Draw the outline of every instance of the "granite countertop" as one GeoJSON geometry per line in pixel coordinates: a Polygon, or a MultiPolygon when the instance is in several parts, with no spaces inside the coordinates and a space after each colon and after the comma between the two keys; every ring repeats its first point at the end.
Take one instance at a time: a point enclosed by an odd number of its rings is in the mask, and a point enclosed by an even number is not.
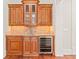
{"type": "Polygon", "coordinates": [[[32,36],[32,35],[36,36],[43,35],[55,35],[54,31],[53,31],[52,27],[40,27],[30,28],[22,26],[16,26],[12,27],[9,27],[9,29],[6,34],[7,35],[17,35],[28,36],[32,36]]]}

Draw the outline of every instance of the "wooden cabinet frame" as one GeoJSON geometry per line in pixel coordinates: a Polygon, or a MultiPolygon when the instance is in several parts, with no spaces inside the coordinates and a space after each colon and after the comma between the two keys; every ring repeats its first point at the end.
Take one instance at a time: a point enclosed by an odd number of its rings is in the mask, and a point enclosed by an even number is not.
{"type": "MultiPolygon", "coordinates": [[[[51,59],[54,54],[55,56],[55,36],[48,34],[46,34],[45,37],[50,37],[51,35],[51,52],[48,52],[44,53],[46,52],[41,53],[39,49],[40,49],[40,37],[41,37],[43,36],[40,36],[40,32],[39,34],[40,30],[41,32],[40,28],[42,29],[45,29],[39,26],[52,26],[52,21],[53,17],[52,12],[52,4],[39,4],[39,0],[22,0],[22,2],[21,0],[22,4],[8,4],[9,10],[9,26],[23,26],[28,27],[29,30],[30,28],[30,35],[31,33],[32,35],[28,36],[22,35],[20,34],[18,37],[15,33],[15,35],[7,35],[6,38],[6,56],[7,54],[6,58],[9,59],[51,59]],[[25,24],[26,9],[25,11],[26,7],[26,5],[29,5],[29,13],[28,11],[29,15],[29,24],[25,24]],[[38,31],[38,34],[36,30],[36,34],[39,35],[39,36],[31,36],[33,35],[32,28],[33,27],[39,27],[39,28],[36,28],[33,30],[38,29],[39,33],[38,31]],[[32,12],[32,5],[35,5],[35,12],[32,12]],[[36,24],[34,23],[33,25],[32,22],[33,19],[36,19],[35,22],[36,20],[36,24]],[[32,14],[35,13],[34,15],[32,14]],[[34,17],[35,14],[35,18],[34,17]],[[15,10],[12,10],[13,9],[15,10]],[[43,23],[44,22],[46,23],[43,23]],[[46,36],[47,35],[49,36],[46,36]]],[[[23,30],[23,34],[25,30],[26,30],[26,28],[23,28],[24,31],[23,30]]],[[[47,33],[50,31],[48,30],[47,30],[48,32],[45,32],[47,33]]],[[[27,35],[28,33],[25,32],[27,35]]],[[[10,32],[12,30],[11,28],[10,32]]],[[[44,31],[43,33],[45,34],[45,33],[44,31]]],[[[16,31],[15,29],[14,31],[16,31]]],[[[28,32],[28,30],[26,31],[28,32]]],[[[17,32],[19,32],[18,30],[17,32]]]]}

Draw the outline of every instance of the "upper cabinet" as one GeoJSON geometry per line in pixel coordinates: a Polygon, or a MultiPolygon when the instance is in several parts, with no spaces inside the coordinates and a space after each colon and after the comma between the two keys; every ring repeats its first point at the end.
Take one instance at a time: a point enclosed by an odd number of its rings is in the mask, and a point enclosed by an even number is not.
{"type": "Polygon", "coordinates": [[[44,5],[41,4],[39,5],[38,6],[38,25],[43,26],[51,26],[52,24],[52,5],[50,4],[42,4],[44,5]]]}
{"type": "Polygon", "coordinates": [[[24,24],[30,26],[35,26],[37,23],[37,5],[35,4],[29,4],[31,5],[26,4],[25,6],[24,4],[24,24]]]}
{"type": "Polygon", "coordinates": [[[23,25],[23,5],[19,4],[9,4],[9,25],[12,26],[16,26],[23,25]]]}
{"type": "Polygon", "coordinates": [[[22,26],[20,25],[27,26],[51,26],[52,24],[52,4],[9,4],[9,25],[12,26],[22,26]]]}

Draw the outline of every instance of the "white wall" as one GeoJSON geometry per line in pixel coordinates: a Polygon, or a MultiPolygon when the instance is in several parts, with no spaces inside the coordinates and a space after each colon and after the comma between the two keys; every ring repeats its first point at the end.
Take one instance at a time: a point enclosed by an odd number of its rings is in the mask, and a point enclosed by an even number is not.
{"type": "MultiPolygon", "coordinates": [[[[75,54],[75,49],[76,51],[75,44],[75,30],[76,32],[75,27],[75,7],[74,3],[75,5],[75,0],[50,0],[51,2],[52,4],[53,2],[53,16],[51,16],[55,18],[53,18],[54,24],[54,26],[56,35],[55,44],[55,48],[56,56],[63,56],[64,54],[68,55],[73,54],[75,54]]],[[[11,3],[15,3],[13,4],[18,3],[20,3],[20,0],[4,0],[4,33],[6,33],[8,29],[8,5],[6,4],[11,3]]],[[[4,36],[4,57],[5,55],[6,50],[5,49],[6,49],[5,46],[5,34],[4,36]]],[[[48,3],[48,0],[40,0],[40,3],[48,3]]]]}
{"type": "Polygon", "coordinates": [[[3,32],[4,44],[4,51],[3,52],[5,57],[6,53],[6,46],[5,33],[7,32],[8,28],[8,8],[7,4],[8,2],[7,1],[9,0],[5,0],[4,2],[3,9],[4,7],[3,12],[4,10],[3,15],[3,20],[4,18],[3,22],[4,20],[3,26],[4,30],[3,28],[4,32],[3,30],[4,34],[3,32]]]}
{"type": "Polygon", "coordinates": [[[76,31],[75,29],[76,25],[75,22],[76,24],[75,20],[76,22],[75,18],[76,20],[75,15],[75,0],[54,0],[55,1],[54,4],[55,7],[54,8],[55,13],[54,11],[55,17],[54,15],[55,27],[56,35],[56,39],[54,40],[56,40],[55,44],[56,42],[56,47],[57,51],[56,49],[56,55],[58,56],[62,55],[60,56],[65,55],[75,55],[76,51],[75,53],[76,49],[76,43],[75,45],[76,41],[75,43],[76,39],[75,40],[76,36],[76,33],[75,35],[76,31]]]}
{"type": "Polygon", "coordinates": [[[63,20],[64,22],[63,18],[65,17],[61,17],[65,14],[64,13],[63,1],[55,1],[54,6],[54,11],[55,17],[54,15],[55,28],[56,35],[55,36],[55,55],[58,56],[63,56],[64,55],[63,52],[63,34],[64,36],[63,29],[63,20]]]}
{"type": "Polygon", "coordinates": [[[72,0],[72,46],[73,54],[76,54],[76,1],[74,0],[72,0]]]}
{"type": "Polygon", "coordinates": [[[72,1],[70,0],[65,0],[64,7],[65,7],[64,14],[64,44],[63,49],[64,47],[64,53],[67,54],[72,54],[72,1]]]}

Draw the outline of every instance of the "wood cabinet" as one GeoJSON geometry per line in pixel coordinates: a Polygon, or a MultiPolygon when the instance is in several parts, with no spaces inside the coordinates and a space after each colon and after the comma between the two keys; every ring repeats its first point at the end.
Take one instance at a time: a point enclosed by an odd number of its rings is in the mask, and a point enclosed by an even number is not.
{"type": "Polygon", "coordinates": [[[23,19],[23,5],[19,4],[20,5],[16,4],[10,4],[9,7],[9,25],[12,26],[19,26],[24,24],[23,19]]]}
{"type": "Polygon", "coordinates": [[[37,25],[37,5],[35,4],[31,5],[24,5],[24,25],[29,26],[33,26],[37,25]]]}
{"type": "Polygon", "coordinates": [[[19,26],[23,25],[28,26],[36,26],[36,25],[40,26],[38,25],[43,26],[51,26],[52,24],[52,5],[50,4],[45,4],[35,5],[37,4],[32,5],[28,5],[16,4],[9,4],[9,25],[12,26],[19,26]]]}
{"type": "Polygon", "coordinates": [[[22,55],[23,53],[23,56],[32,56],[30,55],[34,56],[32,55],[38,55],[38,37],[33,37],[27,36],[29,37],[25,36],[27,37],[15,36],[7,36],[6,39],[7,39],[6,44],[7,42],[6,46],[7,44],[7,54],[10,55],[22,55]]]}
{"type": "Polygon", "coordinates": [[[24,56],[29,55],[30,55],[30,38],[28,37],[24,37],[23,44],[23,54],[24,56]]]}
{"type": "Polygon", "coordinates": [[[23,44],[23,56],[29,56],[38,55],[38,38],[36,37],[24,37],[23,44]]]}
{"type": "MultiPolygon", "coordinates": [[[[40,45],[39,40],[39,36],[6,36],[6,40],[7,38],[6,43],[6,49],[7,47],[6,51],[8,56],[5,58],[10,59],[21,59],[19,58],[24,59],[43,59],[41,58],[46,59],[51,59],[54,54],[53,55],[54,51],[54,40],[52,44],[53,48],[53,53],[51,54],[39,54],[40,45]]],[[[44,42],[43,41],[43,43],[44,43],[44,42]]]]}
{"type": "Polygon", "coordinates": [[[38,37],[31,37],[31,54],[34,55],[38,55],[39,51],[38,52],[39,48],[39,44],[38,46],[39,43],[39,41],[38,37]]]}
{"type": "Polygon", "coordinates": [[[52,24],[52,5],[47,5],[43,4],[45,5],[40,4],[39,6],[38,4],[38,25],[47,26],[51,26],[52,24]]]}
{"type": "Polygon", "coordinates": [[[7,48],[6,46],[7,50],[7,54],[10,55],[22,55],[22,37],[16,36],[8,36],[6,37],[7,39],[7,43],[6,41],[7,48]]]}
{"type": "Polygon", "coordinates": [[[10,28],[8,33],[6,37],[6,59],[51,59],[51,56],[53,56],[53,53],[52,52],[54,51],[54,47],[52,50],[52,45],[55,43],[51,44],[53,43],[49,42],[53,40],[47,40],[47,39],[42,41],[42,43],[39,42],[41,42],[40,40],[40,36],[43,37],[45,37],[44,34],[46,35],[50,35],[52,33],[49,33],[51,29],[52,23],[52,4],[39,4],[39,0],[22,0],[22,2],[21,0],[22,4],[10,4],[8,5],[9,9],[9,24],[10,28]],[[51,52],[50,56],[48,53],[47,55],[45,54],[40,53],[42,54],[39,53],[41,52],[45,53],[46,52],[51,52]],[[16,27],[20,27],[18,28],[16,30],[16,27]],[[33,33],[35,32],[36,34],[33,33]],[[41,48],[42,47],[44,48],[41,48]]]}

